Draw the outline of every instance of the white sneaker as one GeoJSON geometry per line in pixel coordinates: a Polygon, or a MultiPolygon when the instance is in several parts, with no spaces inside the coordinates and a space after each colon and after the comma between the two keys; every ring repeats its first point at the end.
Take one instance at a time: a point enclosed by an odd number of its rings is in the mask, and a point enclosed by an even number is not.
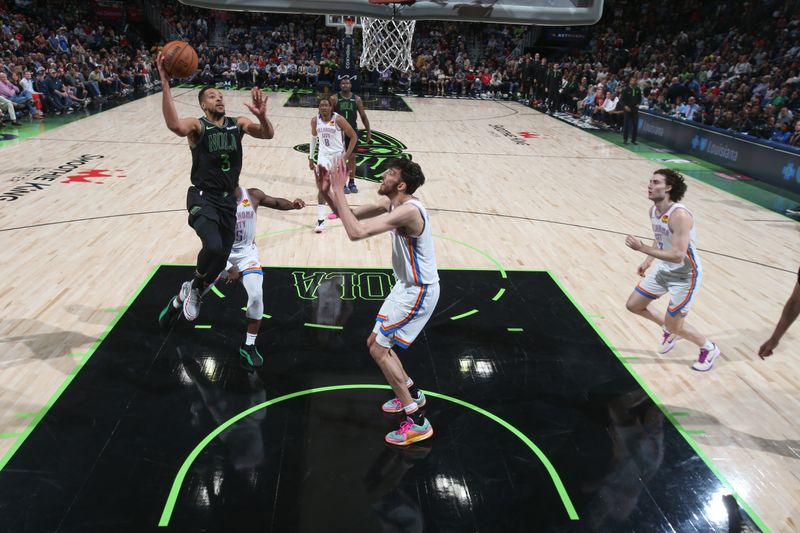
{"type": "Polygon", "coordinates": [[[667,353],[673,349],[675,344],[682,338],[674,334],[670,334],[667,330],[663,330],[663,337],[658,349],[658,353],[662,355],[667,353]]]}
{"type": "Polygon", "coordinates": [[[187,281],[182,284],[177,297],[177,301],[182,304],[187,298],[191,289],[192,283],[191,281],[187,281]]]}
{"type": "Polygon", "coordinates": [[[183,304],[183,312],[187,321],[193,321],[197,319],[202,301],[199,288],[191,288],[183,304]]]}
{"type": "Polygon", "coordinates": [[[323,220],[322,222],[320,222],[315,226],[313,231],[318,234],[323,232],[325,228],[325,225],[323,220]]]}
{"type": "Polygon", "coordinates": [[[711,350],[701,349],[699,355],[698,360],[692,364],[692,368],[697,371],[705,372],[711,369],[715,360],[721,353],[717,345],[712,343],[713,347],[711,350]]]}

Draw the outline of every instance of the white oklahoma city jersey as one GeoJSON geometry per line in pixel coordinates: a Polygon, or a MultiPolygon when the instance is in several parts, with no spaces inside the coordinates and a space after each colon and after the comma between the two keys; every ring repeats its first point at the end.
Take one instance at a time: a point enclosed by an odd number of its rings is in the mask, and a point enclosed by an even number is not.
{"type": "Polygon", "coordinates": [[[694,217],[687,207],[679,203],[674,203],[666,212],[659,215],[654,205],[649,212],[657,248],[665,250],[670,250],[673,246],[673,233],[669,226],[669,219],[676,209],[684,209],[692,218],[692,226],[690,230],[690,238],[687,253],[682,262],[676,263],[661,261],[659,267],[676,273],[680,273],[684,272],[689,273],[693,270],[700,271],[702,267],[699,256],[696,249],[696,235],[694,217]]]}
{"type": "Polygon", "coordinates": [[[262,274],[260,262],[258,255],[258,249],[255,243],[256,223],[256,212],[257,206],[253,205],[246,188],[240,188],[241,196],[237,205],[237,218],[235,230],[235,241],[227,261],[226,269],[219,275],[223,279],[227,278],[227,272],[232,266],[236,266],[242,276],[249,274],[262,274]]]}
{"type": "Polygon", "coordinates": [[[345,152],[342,130],[337,123],[336,119],[339,115],[333,112],[329,121],[323,121],[321,115],[318,114],[316,120],[316,129],[318,138],[319,154],[319,159],[328,159],[335,155],[340,155],[345,152]]]}
{"type": "Polygon", "coordinates": [[[237,209],[235,233],[235,240],[232,248],[242,248],[249,245],[253,245],[255,241],[256,227],[256,211],[253,205],[246,188],[240,187],[241,196],[237,205],[237,209]]]}
{"type": "Polygon", "coordinates": [[[423,217],[424,225],[422,233],[418,236],[414,237],[406,235],[399,230],[392,230],[392,261],[394,273],[398,280],[410,285],[424,285],[437,283],[439,279],[428,213],[418,199],[407,200],[403,205],[411,205],[418,209],[423,217]]]}

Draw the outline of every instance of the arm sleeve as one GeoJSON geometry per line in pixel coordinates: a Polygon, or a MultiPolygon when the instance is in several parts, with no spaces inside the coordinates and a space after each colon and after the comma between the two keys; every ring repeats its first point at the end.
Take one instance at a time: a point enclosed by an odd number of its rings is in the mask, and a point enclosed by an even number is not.
{"type": "Polygon", "coordinates": [[[309,147],[309,154],[308,158],[313,160],[315,150],[317,142],[317,136],[312,135],[309,147]]]}

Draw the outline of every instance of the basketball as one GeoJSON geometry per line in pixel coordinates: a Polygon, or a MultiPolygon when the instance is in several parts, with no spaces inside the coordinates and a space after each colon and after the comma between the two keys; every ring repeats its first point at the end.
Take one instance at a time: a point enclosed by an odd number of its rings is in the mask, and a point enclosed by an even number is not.
{"type": "Polygon", "coordinates": [[[182,41],[171,41],[164,46],[162,50],[164,67],[168,75],[173,78],[185,78],[191,75],[197,70],[198,62],[198,57],[196,52],[191,45],[182,41]]]}

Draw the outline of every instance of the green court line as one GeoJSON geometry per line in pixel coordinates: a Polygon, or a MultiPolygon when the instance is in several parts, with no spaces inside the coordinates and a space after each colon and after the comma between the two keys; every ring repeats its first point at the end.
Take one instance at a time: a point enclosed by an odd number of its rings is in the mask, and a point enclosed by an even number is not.
{"type": "Polygon", "coordinates": [[[24,412],[22,413],[17,413],[14,415],[18,418],[29,418],[38,416],[41,412],[24,412]]]}
{"type": "MultiPolygon", "coordinates": [[[[262,318],[267,319],[271,319],[272,317],[272,315],[264,314],[262,314],[262,318]]],[[[242,311],[246,311],[247,309],[247,307],[242,307],[241,309],[242,311]]],[[[289,267],[292,268],[294,267],[289,267]]]]}
{"type": "Polygon", "coordinates": [[[324,329],[341,330],[343,330],[343,326],[329,325],[310,323],[304,323],[304,326],[308,327],[324,329]]]}
{"type": "Polygon", "coordinates": [[[79,353],[69,353],[65,355],[68,357],[83,357],[87,355],[87,353],[86,352],[83,352],[79,353]]]}
{"type": "Polygon", "coordinates": [[[672,413],[671,413],[673,417],[682,417],[689,416],[689,413],[687,412],[674,412],[672,413]]]}
{"type": "Polygon", "coordinates": [[[211,289],[219,298],[225,298],[225,295],[215,286],[217,285],[213,285],[212,284],[211,289]]]}
{"type": "Polygon", "coordinates": [[[199,325],[199,324],[194,326],[195,329],[210,329],[213,327],[210,325],[199,325]]]}
{"type": "Polygon", "coordinates": [[[697,430],[681,429],[685,434],[690,435],[704,435],[706,434],[705,430],[701,430],[699,429],[697,430]]]}
{"type": "MultiPolygon", "coordinates": [[[[389,385],[369,384],[344,385],[330,386],[308,389],[284,395],[253,406],[230,418],[208,434],[189,454],[179,469],[177,473],[164,506],[158,527],[168,527],[182,485],[187,473],[195,460],[214,439],[232,425],[253,413],[284,401],[312,394],[340,390],[367,389],[377,389],[390,390],[389,385]]],[[[495,421],[523,441],[534,453],[549,473],[568,515],[571,520],[580,520],[577,512],[556,470],[543,452],[525,435],[515,427],[503,419],[475,405],[456,398],[425,390],[426,395],[455,403],[473,410],[495,421]]]]}
{"type": "Polygon", "coordinates": [[[0,433],[0,438],[16,438],[24,434],[22,433],[0,433]]]}
{"type": "Polygon", "coordinates": [[[38,413],[24,414],[22,415],[34,417],[32,421],[10,449],[0,459],[0,472],[4,468],[12,457],[62,394],[71,383],[75,376],[86,363],[121,318],[130,305],[132,304],[160,267],[160,265],[156,265],[149,273],[139,287],[130,298],[126,305],[122,307],[118,313],[91,346],[87,352],[87,356],[82,359],[50,398],[44,406],[38,413]]]}
{"type": "MultiPolygon", "coordinates": [[[[704,461],[707,466],[716,476],[725,488],[730,491],[742,508],[744,508],[757,525],[766,533],[772,532],[761,519],[736,491],[732,485],[694,440],[689,437],[686,431],[682,429],[680,424],[675,418],[664,406],[642,378],[632,369],[630,365],[624,364],[624,366],[639,385],[659,408],[700,458],[704,461]]],[[[625,363],[625,358],[621,356],[616,348],[594,322],[588,319],[588,315],[567,289],[553,273],[548,270],[551,279],[555,282],[577,310],[582,314],[589,324],[612,352],[625,363]]]]}
{"type": "Polygon", "coordinates": [[[637,360],[641,359],[637,356],[621,356],[620,358],[627,361],[630,360],[637,360]]]}
{"type": "Polygon", "coordinates": [[[497,269],[500,273],[502,278],[507,278],[507,274],[506,271],[500,262],[491,256],[487,253],[475,247],[458,240],[438,234],[434,234],[433,236],[444,240],[450,241],[463,246],[472,250],[486,258],[492,262],[496,265],[497,269]]]}
{"type": "Polygon", "coordinates": [[[510,327],[506,329],[509,332],[522,332],[525,330],[522,328],[510,327]]]}
{"type": "Polygon", "coordinates": [[[492,298],[492,301],[497,301],[503,296],[506,291],[506,289],[504,288],[500,288],[500,289],[496,295],[492,298]]]}
{"type": "Polygon", "coordinates": [[[479,312],[479,310],[475,309],[471,309],[473,310],[454,316],[450,317],[451,320],[458,320],[475,314],[479,312]]]}

